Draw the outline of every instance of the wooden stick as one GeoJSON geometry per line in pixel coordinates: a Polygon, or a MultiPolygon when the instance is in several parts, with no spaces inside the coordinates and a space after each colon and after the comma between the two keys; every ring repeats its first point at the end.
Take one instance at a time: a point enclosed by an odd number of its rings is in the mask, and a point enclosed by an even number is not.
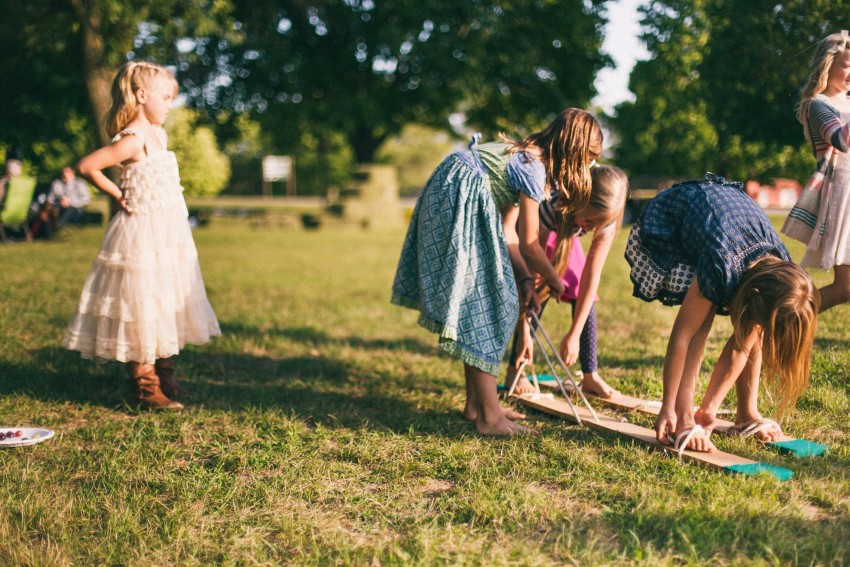
{"type": "MultiPolygon", "coordinates": [[[[603,414],[597,414],[599,421],[595,423],[587,410],[570,406],[566,401],[553,399],[535,394],[526,394],[516,398],[521,403],[533,409],[576,423],[580,423],[592,429],[611,432],[639,441],[665,453],[675,455],[676,451],[670,446],[659,443],[653,430],[603,414]],[[573,414],[575,410],[579,415],[573,414]]],[[[706,453],[684,450],[681,459],[700,464],[716,470],[751,475],[767,473],[782,481],[790,479],[794,473],[788,469],[748,459],[718,450],[706,453]]]]}
{"type": "MultiPolygon", "coordinates": [[[[774,448],[785,454],[801,458],[821,455],[830,448],[826,445],[802,439],[794,438],[783,433],[778,440],[764,443],[766,446],[774,448]]],[[[585,393],[588,397],[610,406],[630,411],[636,411],[657,416],[660,412],[661,406],[660,402],[647,400],[618,393],[610,398],[604,398],[591,393],[585,393]]],[[[714,431],[727,435],[736,435],[734,422],[716,417],[716,425],[714,431]]],[[[554,387],[551,382],[557,379],[550,375],[540,375],[543,385],[554,387]]]]}

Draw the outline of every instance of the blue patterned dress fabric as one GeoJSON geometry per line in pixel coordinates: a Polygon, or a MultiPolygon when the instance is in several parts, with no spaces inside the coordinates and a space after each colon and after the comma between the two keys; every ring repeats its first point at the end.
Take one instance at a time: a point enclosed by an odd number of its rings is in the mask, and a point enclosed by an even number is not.
{"type": "Polygon", "coordinates": [[[496,375],[518,318],[519,304],[515,281],[502,226],[501,209],[515,205],[518,199],[517,189],[507,187],[504,167],[517,156],[508,154],[506,144],[486,144],[482,146],[483,161],[474,142],[469,149],[449,155],[432,175],[417,202],[402,250],[392,289],[392,303],[420,311],[419,324],[428,330],[438,334],[440,348],[462,361],[491,375],[496,375]]]}
{"type": "Polygon", "coordinates": [[[701,293],[715,304],[718,314],[726,315],[734,292],[746,269],[751,263],[769,254],[790,262],[790,255],[764,212],[744,191],[741,183],[729,182],[718,176],[706,174],[704,179],[676,184],[654,197],[631,229],[625,255],[631,267],[631,279],[634,286],[633,295],[646,301],[658,300],[667,305],[680,305],[695,276],[697,276],[701,293]]]}

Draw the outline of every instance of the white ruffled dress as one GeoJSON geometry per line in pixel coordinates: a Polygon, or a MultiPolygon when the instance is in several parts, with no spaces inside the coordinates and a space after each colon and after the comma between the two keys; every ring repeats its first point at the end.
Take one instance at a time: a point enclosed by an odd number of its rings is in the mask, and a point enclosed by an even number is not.
{"type": "MultiPolygon", "coordinates": [[[[207,298],[180,183],[178,167],[174,153],[165,149],[149,151],[145,142],[146,159],[122,166],[120,185],[131,214],[121,212],[114,216],[105,233],[103,243],[84,285],[80,302],[61,343],[67,349],[79,351],[84,358],[151,363],[177,354],[185,344],[203,344],[221,333],[216,316],[207,298]]],[[[115,136],[114,141],[131,134],[142,137],[138,131],[128,129],[115,136]]],[[[157,128],[157,132],[165,148],[165,132],[157,128]]]]}

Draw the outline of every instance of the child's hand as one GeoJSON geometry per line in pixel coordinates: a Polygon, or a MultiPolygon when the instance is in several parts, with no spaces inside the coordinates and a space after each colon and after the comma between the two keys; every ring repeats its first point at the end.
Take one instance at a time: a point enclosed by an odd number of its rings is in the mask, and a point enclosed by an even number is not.
{"type": "Polygon", "coordinates": [[[656,437],[657,441],[663,444],[669,444],[667,440],[667,435],[675,435],[677,423],[677,417],[675,412],[662,406],[661,410],[656,420],[655,425],[656,437]]]}
{"type": "Polygon", "coordinates": [[[534,311],[535,314],[539,314],[541,309],[539,299],[535,291],[535,283],[533,279],[526,279],[521,283],[519,287],[521,305],[523,311],[534,311]]]}
{"type": "Polygon", "coordinates": [[[565,285],[562,280],[559,279],[557,283],[558,283],[557,287],[550,286],[551,291],[551,295],[556,301],[560,303],[562,295],[564,294],[566,290],[565,285]]]}
{"type": "Polygon", "coordinates": [[[707,412],[701,408],[695,412],[694,417],[695,423],[703,427],[709,436],[716,426],[716,415],[707,412]]]}
{"type": "Polygon", "coordinates": [[[580,335],[571,333],[567,333],[563,338],[560,345],[560,354],[563,360],[567,365],[571,365],[575,363],[579,356],[580,342],[580,335]]]}
{"type": "Polygon", "coordinates": [[[126,199],[123,196],[117,199],[119,210],[124,212],[128,214],[133,214],[134,210],[132,207],[130,207],[126,199]]]}

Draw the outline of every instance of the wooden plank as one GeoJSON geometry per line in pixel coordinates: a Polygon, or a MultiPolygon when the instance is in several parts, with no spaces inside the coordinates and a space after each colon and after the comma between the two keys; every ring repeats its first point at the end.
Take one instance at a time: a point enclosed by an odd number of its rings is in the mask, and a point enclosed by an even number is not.
{"type": "MultiPolygon", "coordinates": [[[[801,458],[816,456],[823,454],[828,450],[828,446],[811,441],[796,438],[783,434],[777,441],[762,443],[767,446],[776,449],[782,453],[801,458]]],[[[660,413],[661,405],[660,401],[652,401],[621,394],[608,398],[603,398],[590,393],[584,393],[588,399],[593,399],[610,406],[630,411],[637,411],[656,416],[660,413]]],[[[722,419],[717,417],[715,431],[728,435],[734,435],[734,422],[722,419]]],[[[548,374],[537,375],[539,384],[557,389],[557,383],[554,377],[548,374]]],[[[568,383],[563,383],[568,392],[572,386],[568,383]]]]}
{"type": "MultiPolygon", "coordinates": [[[[789,479],[794,475],[791,470],[765,463],[758,462],[718,450],[707,453],[684,450],[681,459],[693,462],[718,470],[749,475],[767,473],[782,481],[789,479]]],[[[579,417],[586,426],[595,430],[613,432],[634,439],[666,453],[676,455],[676,451],[669,446],[661,444],[657,441],[653,430],[616,418],[603,414],[599,414],[599,423],[595,422],[590,412],[583,408],[576,407],[579,417]]],[[[533,409],[576,423],[576,418],[567,402],[545,394],[525,394],[515,398],[522,404],[533,409]]]]}

